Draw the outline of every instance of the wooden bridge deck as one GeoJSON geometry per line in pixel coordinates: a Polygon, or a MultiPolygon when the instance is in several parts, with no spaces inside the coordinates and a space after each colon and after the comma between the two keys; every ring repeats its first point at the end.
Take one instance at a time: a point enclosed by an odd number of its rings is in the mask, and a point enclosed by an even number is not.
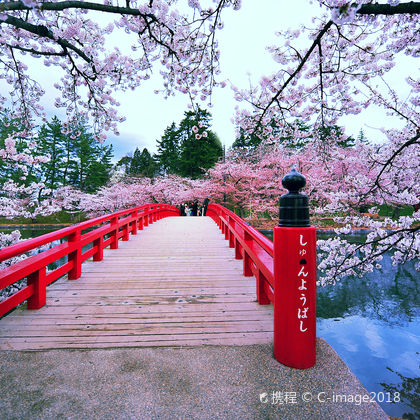
{"type": "Polygon", "coordinates": [[[210,217],[170,217],[159,221],[141,231],[127,242],[119,242],[119,250],[104,250],[104,260],[100,262],[87,261],[82,268],[82,276],[77,280],[61,279],[47,288],[47,305],[40,309],[31,311],[21,307],[0,320],[0,349],[36,350],[40,349],[166,346],[172,347],[219,344],[232,345],[266,343],[273,340],[273,319],[272,306],[260,306],[256,301],[255,278],[242,276],[242,260],[234,260],[234,253],[210,217]]]}

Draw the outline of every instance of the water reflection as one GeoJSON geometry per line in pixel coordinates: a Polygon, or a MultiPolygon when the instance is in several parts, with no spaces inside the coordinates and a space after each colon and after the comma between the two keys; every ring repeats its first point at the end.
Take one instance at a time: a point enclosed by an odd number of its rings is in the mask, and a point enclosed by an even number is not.
{"type": "Polygon", "coordinates": [[[384,256],[381,269],[367,274],[362,278],[347,277],[333,286],[319,287],[317,291],[317,318],[318,335],[324,338],[332,346],[369,391],[375,393],[377,401],[388,415],[408,419],[420,419],[419,400],[419,380],[420,318],[419,279],[413,262],[393,267],[389,254],[384,256]]]}
{"type": "Polygon", "coordinates": [[[413,378],[407,377],[395,371],[388,367],[389,370],[397,375],[400,379],[400,383],[396,384],[391,384],[381,383],[381,386],[391,395],[400,395],[406,402],[407,400],[409,406],[412,410],[412,412],[403,413],[403,418],[414,420],[420,418],[420,377],[413,378]]]}
{"type": "MultiPolygon", "coordinates": [[[[369,392],[382,393],[389,391],[383,384],[390,384],[398,388],[403,386],[401,377],[396,372],[417,382],[419,371],[420,326],[420,318],[416,318],[402,326],[397,324],[393,324],[391,316],[388,322],[383,320],[373,319],[360,315],[351,315],[340,318],[332,318],[318,319],[317,324],[318,335],[324,338],[335,350],[360,380],[369,392]]],[[[401,402],[395,403],[377,401],[388,415],[406,418],[411,417],[403,417],[403,413],[415,415],[412,406],[418,396],[407,394],[401,394],[401,402]]]]}
{"type": "Polygon", "coordinates": [[[18,230],[21,234],[21,239],[28,239],[37,237],[57,230],[64,227],[60,225],[46,225],[41,228],[35,228],[33,227],[13,225],[13,226],[2,225],[0,228],[0,233],[10,233],[13,231],[18,230]]]}
{"type": "Polygon", "coordinates": [[[336,284],[318,288],[317,295],[317,318],[343,317],[354,315],[360,315],[370,318],[390,322],[394,325],[402,325],[413,320],[414,317],[419,316],[419,308],[420,300],[418,290],[419,286],[413,261],[397,267],[392,266],[390,255],[384,257],[382,269],[366,274],[363,278],[347,277],[336,284]]]}

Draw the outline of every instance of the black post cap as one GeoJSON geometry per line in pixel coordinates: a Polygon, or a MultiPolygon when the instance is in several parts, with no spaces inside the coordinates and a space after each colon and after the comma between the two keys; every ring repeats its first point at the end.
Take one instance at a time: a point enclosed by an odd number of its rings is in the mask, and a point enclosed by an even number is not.
{"type": "Polygon", "coordinates": [[[288,227],[305,227],[310,226],[309,219],[309,202],[308,197],[304,194],[299,192],[306,184],[306,178],[296,170],[292,169],[290,173],[283,177],[282,182],[283,187],[287,189],[289,192],[281,196],[279,202],[280,206],[279,213],[279,226],[288,227]]]}

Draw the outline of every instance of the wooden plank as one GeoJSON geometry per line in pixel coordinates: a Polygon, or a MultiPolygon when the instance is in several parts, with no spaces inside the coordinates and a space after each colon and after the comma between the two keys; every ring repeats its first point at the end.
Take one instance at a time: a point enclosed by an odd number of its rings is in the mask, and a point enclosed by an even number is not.
{"type": "Polygon", "coordinates": [[[199,295],[202,296],[229,295],[238,295],[251,294],[255,299],[255,287],[243,286],[245,287],[221,287],[183,288],[181,284],[179,288],[167,287],[174,285],[169,284],[160,288],[144,287],[138,284],[134,284],[126,290],[121,290],[118,284],[118,289],[113,288],[108,285],[106,289],[101,288],[98,294],[98,288],[94,289],[80,289],[79,286],[76,292],[74,289],[64,289],[54,288],[54,290],[49,291],[48,298],[62,298],[74,296],[76,300],[78,297],[99,296],[111,296],[115,297],[120,296],[134,296],[138,297],[145,296],[163,296],[167,297],[176,296],[187,296],[196,297],[197,290],[200,290],[199,295]]]}
{"type": "MultiPolygon", "coordinates": [[[[256,311],[267,311],[272,313],[272,306],[259,306],[257,302],[233,303],[207,303],[200,304],[178,303],[175,305],[161,305],[158,301],[154,304],[126,305],[103,305],[99,302],[95,305],[89,305],[83,306],[79,305],[69,306],[45,306],[36,311],[40,314],[56,317],[61,314],[79,315],[88,314],[118,314],[122,315],[148,313],[172,313],[181,312],[188,313],[192,312],[211,313],[215,312],[224,313],[247,310],[256,311]]],[[[15,316],[11,313],[6,318],[15,316]]],[[[2,321],[0,319],[0,328],[2,321]]]]}
{"type": "Polygon", "coordinates": [[[8,329],[12,330],[17,326],[25,327],[29,325],[31,328],[40,326],[49,325],[63,326],[68,325],[96,325],[131,324],[178,323],[197,323],[205,321],[212,322],[245,321],[248,323],[263,321],[267,322],[271,324],[273,320],[270,314],[265,315],[252,312],[245,315],[223,314],[208,315],[200,314],[195,315],[185,314],[146,314],[142,317],[124,316],[126,317],[98,316],[77,316],[73,318],[66,317],[57,317],[53,325],[49,317],[34,317],[31,321],[26,318],[18,317],[14,318],[14,321],[8,324],[4,322],[0,334],[8,329]]]}
{"type": "Polygon", "coordinates": [[[47,305],[37,311],[26,311],[22,307],[0,320],[0,349],[14,349],[25,350],[63,348],[94,348],[160,346],[184,346],[226,344],[254,344],[272,341],[272,307],[257,305],[255,293],[255,279],[242,276],[242,262],[234,259],[233,251],[210,218],[194,217],[164,219],[140,231],[127,242],[120,242],[117,250],[104,250],[104,261],[98,262],[87,261],[82,268],[82,277],[77,280],[60,279],[47,289],[47,305]]]}
{"type": "Polygon", "coordinates": [[[126,340],[122,341],[120,337],[106,337],[98,338],[86,337],[86,340],[75,341],[70,337],[66,337],[53,341],[48,337],[48,341],[38,341],[35,337],[30,340],[26,339],[10,339],[0,342],[0,350],[16,350],[20,351],[41,350],[68,349],[89,349],[112,348],[137,347],[178,347],[208,345],[244,345],[268,343],[273,342],[272,334],[263,332],[259,333],[238,333],[242,335],[225,334],[227,333],[219,334],[200,335],[191,336],[187,335],[180,337],[162,336],[132,337],[136,340],[126,340]],[[103,340],[103,338],[111,339],[109,340],[103,340]]]}
{"type": "Polygon", "coordinates": [[[153,335],[187,333],[196,333],[201,334],[205,333],[226,332],[252,332],[263,331],[270,332],[271,328],[271,322],[263,321],[214,321],[202,320],[198,322],[181,322],[151,323],[133,324],[129,323],[121,324],[110,324],[106,323],[102,324],[63,325],[59,324],[44,326],[39,326],[34,330],[33,325],[20,327],[18,330],[12,327],[1,329],[0,334],[0,338],[11,337],[51,337],[56,336],[61,337],[77,335],[79,337],[83,336],[122,335],[153,335]]]}
{"type": "Polygon", "coordinates": [[[236,303],[241,302],[255,302],[255,297],[246,295],[234,295],[212,296],[198,296],[194,297],[184,296],[143,296],[138,298],[131,296],[95,296],[82,297],[78,296],[73,297],[55,298],[47,299],[47,305],[52,306],[57,306],[92,305],[96,304],[105,305],[140,305],[154,304],[167,305],[175,305],[181,303],[188,303],[192,304],[203,303],[227,303],[232,302],[236,303]]]}

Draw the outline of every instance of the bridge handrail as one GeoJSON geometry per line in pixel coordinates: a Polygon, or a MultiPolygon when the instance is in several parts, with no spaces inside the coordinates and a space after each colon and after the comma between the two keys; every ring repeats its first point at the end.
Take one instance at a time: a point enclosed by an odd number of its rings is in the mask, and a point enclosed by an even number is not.
{"type": "Polygon", "coordinates": [[[78,230],[82,231],[99,224],[106,222],[115,217],[119,217],[130,214],[134,211],[142,210],[146,216],[150,212],[146,212],[147,208],[153,209],[155,205],[143,205],[140,206],[120,211],[110,214],[98,217],[70,226],[33,238],[22,241],[0,250],[0,262],[1,262],[52,242],[63,238],[73,233],[78,230]]]}
{"type": "Polygon", "coordinates": [[[34,238],[23,241],[0,250],[0,262],[19,256],[42,246],[67,237],[67,241],[56,245],[9,266],[0,271],[0,290],[15,283],[23,278],[27,277],[27,286],[0,302],[0,316],[4,315],[19,304],[28,299],[28,309],[37,309],[45,304],[46,286],[67,273],[69,279],[77,279],[81,274],[81,264],[92,256],[94,261],[101,261],[103,257],[103,249],[108,246],[112,249],[118,248],[118,242],[121,237],[123,241],[129,240],[129,234],[137,234],[137,230],[164,217],[179,215],[179,208],[166,204],[158,203],[144,205],[120,211],[92,219],[34,238]],[[67,256],[68,261],[59,267],[47,273],[47,265],[67,256]],[[92,248],[83,252],[83,247],[92,243],[92,248]],[[100,224],[96,229],[83,233],[83,231],[100,224]],[[110,238],[104,239],[106,234],[110,234],[110,238]]]}
{"type": "Polygon", "coordinates": [[[240,217],[234,213],[230,210],[220,205],[216,204],[209,204],[210,209],[217,208],[221,213],[229,216],[229,219],[234,220],[241,228],[245,230],[250,234],[251,234],[253,238],[269,255],[273,257],[274,247],[273,242],[252,226],[248,224],[240,217]]]}
{"type": "Polygon", "coordinates": [[[210,204],[207,209],[207,214],[215,220],[227,240],[229,240],[229,246],[235,249],[235,259],[243,259],[243,272],[245,276],[250,276],[254,275],[257,281],[257,299],[260,304],[265,304],[274,303],[274,246],[272,242],[256,229],[248,224],[240,217],[228,209],[218,204],[210,204]]]}

